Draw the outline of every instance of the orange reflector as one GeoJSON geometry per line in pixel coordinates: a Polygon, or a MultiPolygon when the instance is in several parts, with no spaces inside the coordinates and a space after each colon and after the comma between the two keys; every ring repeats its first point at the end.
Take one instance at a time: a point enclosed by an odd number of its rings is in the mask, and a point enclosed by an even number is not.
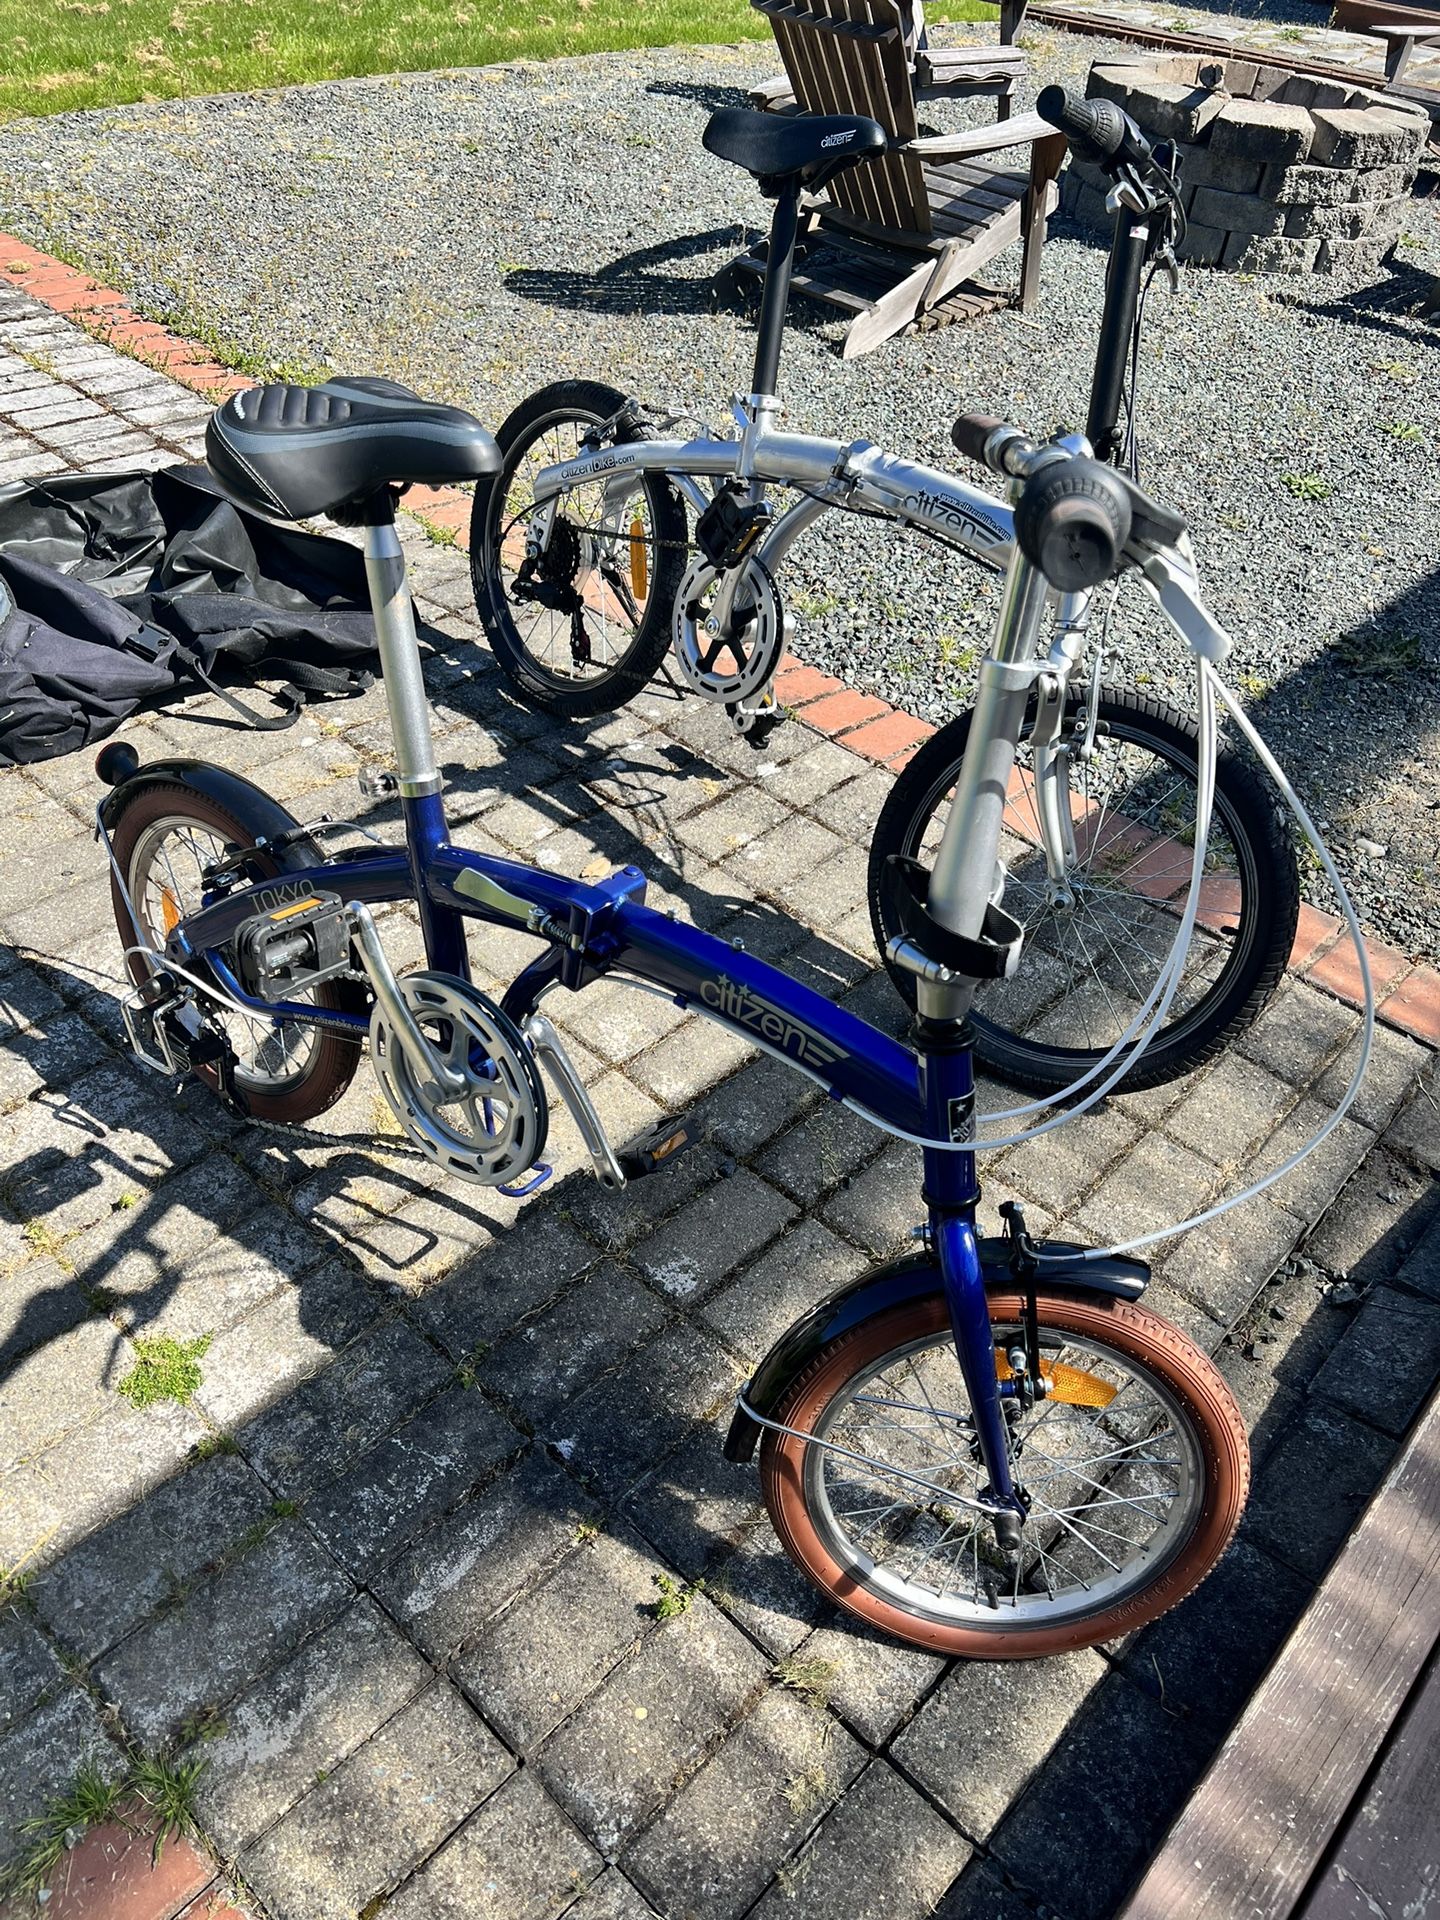
{"type": "Polygon", "coordinates": [[[161,895],[162,916],[164,933],[168,936],[178,924],[181,917],[179,905],[174,893],[169,886],[162,886],[161,895]]]}
{"type": "MultiPolygon", "coordinates": [[[[1071,1404],[1099,1408],[1108,1406],[1119,1391],[1095,1375],[1061,1363],[1042,1364],[1041,1372],[1047,1388],[1047,1397],[1071,1404]]],[[[1012,1378],[1011,1369],[1005,1356],[997,1351],[996,1358],[997,1377],[1002,1380],[1012,1378]]]]}
{"type": "Polygon", "coordinates": [[[630,569],[632,588],[637,602],[644,599],[648,589],[648,556],[645,543],[643,521],[638,517],[632,520],[630,531],[630,569]]]}

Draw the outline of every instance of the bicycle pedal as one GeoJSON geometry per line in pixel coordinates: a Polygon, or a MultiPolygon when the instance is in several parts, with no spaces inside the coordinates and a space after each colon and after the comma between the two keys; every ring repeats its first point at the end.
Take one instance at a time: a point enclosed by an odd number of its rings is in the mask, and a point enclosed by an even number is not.
{"type": "Polygon", "coordinates": [[[700,1134],[693,1122],[683,1120],[667,1122],[637,1146],[619,1155],[619,1163],[627,1181],[632,1181],[661,1170],[699,1142],[700,1134]]]}
{"type": "Polygon", "coordinates": [[[350,965],[351,917],[338,895],[315,891],[285,901],[245,922],[234,940],[237,966],[242,983],[260,999],[271,1003],[292,998],[315,985],[346,972],[350,965]]]}

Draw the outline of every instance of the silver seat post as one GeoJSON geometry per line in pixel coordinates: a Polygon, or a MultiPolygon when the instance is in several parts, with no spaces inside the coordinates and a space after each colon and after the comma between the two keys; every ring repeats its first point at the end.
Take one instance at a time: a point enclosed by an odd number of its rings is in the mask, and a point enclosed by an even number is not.
{"type": "Polygon", "coordinates": [[[394,745],[400,796],[414,799],[440,792],[441,782],[435,762],[428,696],[424,686],[413,605],[402,547],[395,527],[393,503],[388,492],[379,495],[365,524],[364,559],[394,745]]]}
{"type": "MultiPolygon", "coordinates": [[[[1017,545],[1011,557],[994,642],[980,669],[978,692],[963,763],[930,880],[929,907],[936,920],[948,930],[970,938],[979,937],[992,893],[1010,777],[1030,691],[1048,589],[1044,576],[1024,557],[1017,545]]],[[[960,1018],[968,1012],[975,984],[938,984],[921,979],[917,983],[919,1011],[931,1018],[960,1018]]]]}

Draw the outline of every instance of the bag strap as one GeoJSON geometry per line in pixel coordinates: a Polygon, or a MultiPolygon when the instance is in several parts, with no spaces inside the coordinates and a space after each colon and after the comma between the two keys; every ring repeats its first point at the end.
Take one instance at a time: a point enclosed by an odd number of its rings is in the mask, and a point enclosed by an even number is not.
{"type": "Polygon", "coordinates": [[[182,647],[179,652],[186,665],[203,684],[248,726],[257,731],[282,731],[295,723],[312,695],[324,697],[349,697],[368,691],[374,684],[374,675],[366,669],[351,667],[324,668],[301,662],[289,662],[274,696],[281,704],[281,712],[268,715],[255,711],[213,678],[195,652],[182,647]]]}

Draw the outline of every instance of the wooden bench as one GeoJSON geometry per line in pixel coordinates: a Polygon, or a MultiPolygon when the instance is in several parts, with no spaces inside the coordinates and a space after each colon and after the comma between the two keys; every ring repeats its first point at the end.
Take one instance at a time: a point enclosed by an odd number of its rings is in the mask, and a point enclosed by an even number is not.
{"type": "Polygon", "coordinates": [[[1440,19],[1434,26],[1422,27],[1414,24],[1402,25],[1374,25],[1367,30],[1371,35],[1382,39],[1385,44],[1385,65],[1387,84],[1396,82],[1402,77],[1417,45],[1426,48],[1440,48],[1440,19]]]}
{"type": "Polygon", "coordinates": [[[1440,1398],[1438,1393],[1417,1424],[1359,1525],[1118,1918],[1127,1920],[1365,1920],[1440,1912],[1440,1669],[1430,1658],[1440,1640],[1440,1398]]]}

